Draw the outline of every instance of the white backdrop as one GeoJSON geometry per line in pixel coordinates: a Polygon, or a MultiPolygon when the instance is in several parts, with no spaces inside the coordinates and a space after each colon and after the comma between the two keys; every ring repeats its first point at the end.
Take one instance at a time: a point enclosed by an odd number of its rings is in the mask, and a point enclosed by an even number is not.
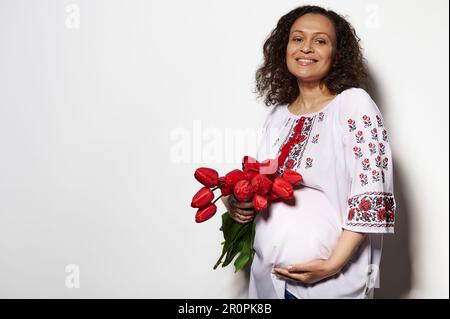
{"type": "MultiPolygon", "coordinates": [[[[304,3],[297,1],[208,1],[87,0],[83,1],[29,0],[0,0],[0,297],[5,298],[134,298],[245,298],[247,293],[247,273],[234,274],[232,268],[211,270],[220,250],[220,205],[217,216],[204,224],[196,224],[190,202],[199,185],[193,178],[194,168],[211,165],[222,173],[239,166],[241,155],[255,153],[259,131],[268,110],[253,94],[255,69],[261,63],[263,41],[283,14],[304,3]]],[[[386,238],[378,297],[448,298],[449,247],[448,208],[448,128],[448,0],[420,1],[331,1],[311,1],[348,16],[360,36],[378,88],[374,98],[382,110],[390,135],[394,156],[398,211],[397,234],[386,238]]]]}

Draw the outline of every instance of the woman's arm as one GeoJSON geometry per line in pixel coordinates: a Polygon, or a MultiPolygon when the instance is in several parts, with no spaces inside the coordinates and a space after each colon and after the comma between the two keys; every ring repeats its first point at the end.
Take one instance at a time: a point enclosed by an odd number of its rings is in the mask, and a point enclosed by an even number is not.
{"type": "Polygon", "coordinates": [[[328,261],[328,266],[332,272],[336,273],[340,271],[347,263],[357,248],[358,248],[365,238],[366,234],[357,232],[351,231],[344,229],[339,240],[328,261]]]}
{"type": "Polygon", "coordinates": [[[283,268],[274,268],[274,273],[283,278],[291,280],[299,281],[303,283],[311,284],[331,276],[339,272],[344,267],[355,251],[361,244],[364,241],[366,234],[351,231],[344,229],[338,242],[329,259],[325,260],[315,260],[307,263],[290,265],[287,269],[283,268]]]}

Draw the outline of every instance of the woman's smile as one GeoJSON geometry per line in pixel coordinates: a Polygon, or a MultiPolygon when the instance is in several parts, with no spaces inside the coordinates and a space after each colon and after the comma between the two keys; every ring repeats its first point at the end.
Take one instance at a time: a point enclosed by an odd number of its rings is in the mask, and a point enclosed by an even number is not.
{"type": "Polygon", "coordinates": [[[299,65],[304,66],[308,66],[318,62],[317,60],[309,59],[298,59],[296,60],[299,65]]]}

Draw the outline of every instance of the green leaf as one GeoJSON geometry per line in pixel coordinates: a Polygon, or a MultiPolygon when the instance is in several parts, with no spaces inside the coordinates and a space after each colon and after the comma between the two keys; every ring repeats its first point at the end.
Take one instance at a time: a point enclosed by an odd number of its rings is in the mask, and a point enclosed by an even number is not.
{"type": "Polygon", "coordinates": [[[222,267],[226,267],[234,258],[237,254],[241,252],[242,249],[244,244],[244,240],[240,240],[231,245],[229,250],[222,265],[222,267]]]}
{"type": "Polygon", "coordinates": [[[229,243],[230,248],[229,248],[223,264],[222,267],[226,267],[234,258],[237,254],[241,252],[246,242],[251,242],[252,227],[251,223],[247,223],[241,228],[239,232],[231,243],[229,243]]]}
{"type": "Polygon", "coordinates": [[[229,214],[229,212],[226,212],[222,214],[222,225],[220,229],[223,233],[225,239],[229,236],[231,228],[233,225],[234,221],[229,214]]]}
{"type": "Polygon", "coordinates": [[[237,237],[242,229],[246,230],[245,229],[244,225],[237,223],[229,216],[228,212],[225,212],[222,216],[222,226],[220,229],[224,234],[225,241],[223,243],[222,241],[223,247],[221,255],[212,269],[216,269],[219,266],[224,256],[226,260],[231,252],[232,246],[237,237]]]}
{"type": "Polygon", "coordinates": [[[237,258],[234,263],[235,268],[235,272],[237,272],[243,268],[250,260],[252,253],[252,249],[250,241],[245,241],[240,254],[237,258]]]}
{"type": "Polygon", "coordinates": [[[254,242],[256,230],[256,224],[253,220],[252,226],[251,237],[251,256],[252,258],[255,252],[254,247],[253,249],[254,245],[254,242]]]}
{"type": "Polygon", "coordinates": [[[229,229],[229,233],[226,234],[224,233],[225,242],[224,246],[225,250],[228,250],[231,244],[232,244],[238,240],[238,238],[248,231],[250,227],[249,227],[251,223],[243,224],[238,223],[233,220],[232,219],[232,223],[229,229]]]}
{"type": "Polygon", "coordinates": [[[225,250],[225,246],[222,251],[222,254],[221,255],[214,266],[213,269],[215,269],[219,266],[222,261],[222,259],[225,255],[227,252],[227,250],[225,250]]]}
{"type": "Polygon", "coordinates": [[[247,224],[241,224],[234,221],[230,228],[229,233],[226,235],[225,240],[227,240],[234,241],[243,230],[244,229],[246,229],[247,224]]]}
{"type": "Polygon", "coordinates": [[[246,265],[253,253],[253,243],[255,232],[255,222],[253,222],[242,224],[235,222],[230,216],[228,212],[225,212],[222,216],[222,225],[220,229],[223,233],[225,241],[222,242],[223,246],[221,255],[214,266],[215,270],[222,262],[222,268],[225,267],[231,263],[238,253],[239,255],[235,262],[235,267],[237,264],[237,271],[246,265]],[[221,262],[225,256],[225,261],[221,262]]]}

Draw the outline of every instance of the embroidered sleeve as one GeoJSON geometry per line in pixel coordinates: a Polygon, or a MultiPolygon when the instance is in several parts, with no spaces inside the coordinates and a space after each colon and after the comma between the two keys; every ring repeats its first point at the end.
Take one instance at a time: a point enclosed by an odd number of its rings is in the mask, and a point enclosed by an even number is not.
{"type": "Polygon", "coordinates": [[[350,185],[350,189],[347,199],[347,208],[344,214],[343,228],[354,231],[372,233],[393,233],[394,229],[396,204],[393,193],[393,179],[391,150],[385,125],[381,114],[377,106],[364,89],[353,89],[342,106],[340,117],[341,125],[344,132],[343,137],[344,150],[350,185]]]}

